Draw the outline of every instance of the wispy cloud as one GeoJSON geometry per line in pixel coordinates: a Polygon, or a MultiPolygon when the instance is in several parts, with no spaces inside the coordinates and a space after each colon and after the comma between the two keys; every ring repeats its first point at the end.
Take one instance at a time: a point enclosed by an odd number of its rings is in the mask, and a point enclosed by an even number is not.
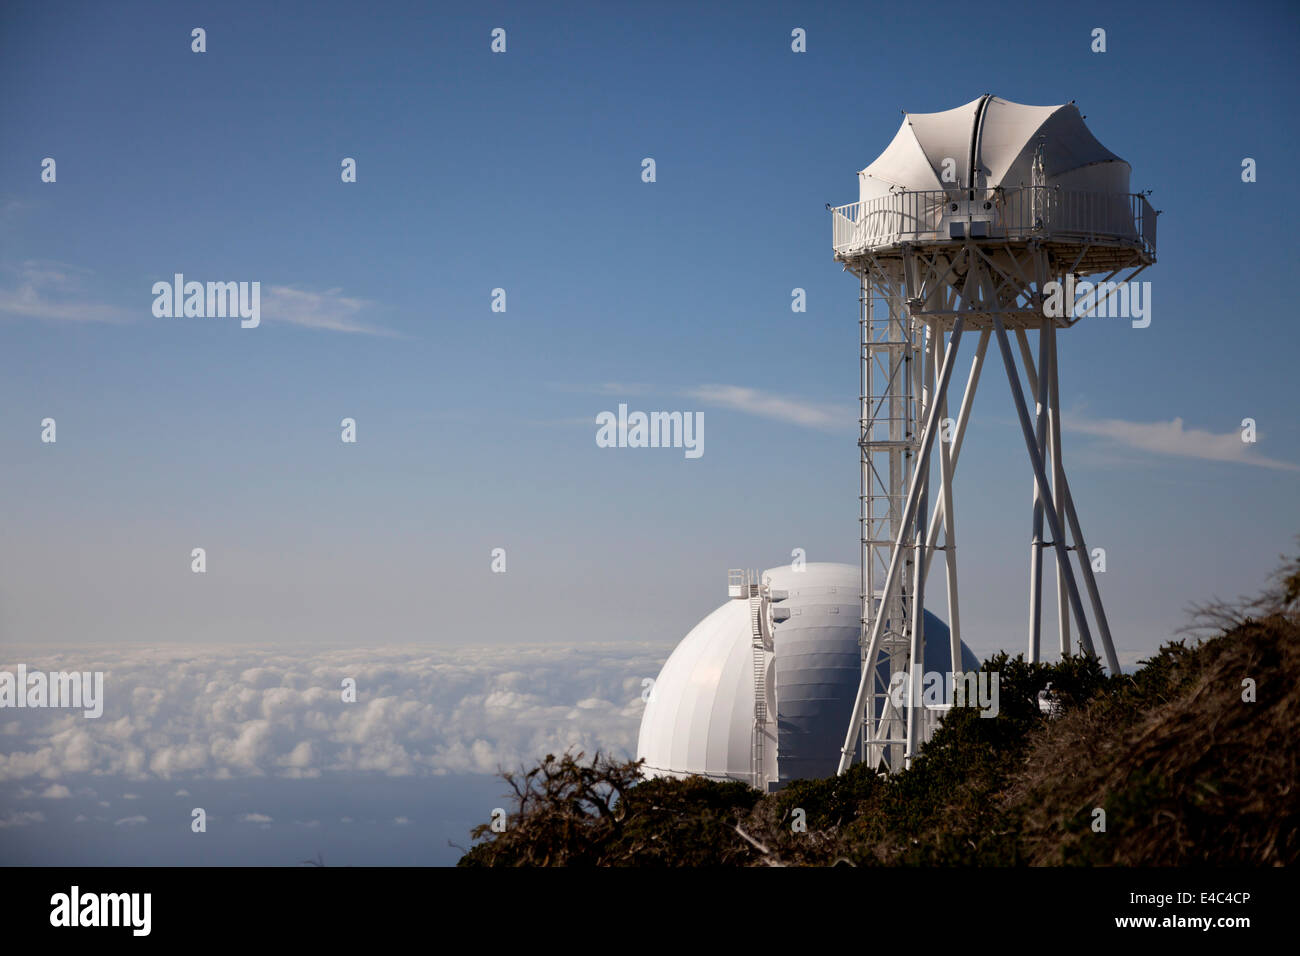
{"type": "MultiPolygon", "coordinates": [[[[29,260],[2,270],[11,277],[0,289],[0,315],[60,322],[93,322],[120,323],[148,315],[146,298],[141,310],[135,311],[88,299],[84,291],[94,274],[91,270],[59,262],[40,260],[29,260]]],[[[261,319],[319,330],[392,337],[398,334],[367,321],[366,317],[376,305],[368,300],[342,295],[338,288],[317,292],[285,285],[264,286],[261,307],[261,319]]]]}
{"type": "Polygon", "coordinates": [[[1300,465],[1267,457],[1258,453],[1256,444],[1243,442],[1240,431],[1235,429],[1221,434],[1185,426],[1182,418],[1176,418],[1171,421],[1135,422],[1117,419],[1094,420],[1075,414],[1066,414],[1064,422],[1066,429],[1106,438],[1128,447],[1156,454],[1203,460],[1230,462],[1280,470],[1300,471],[1300,465]]]}
{"type": "MultiPolygon", "coordinates": [[[[553,385],[556,390],[624,398],[657,394],[689,398],[713,406],[727,408],[745,414],[813,429],[831,431],[849,428],[856,422],[856,413],[853,407],[814,402],[743,386],[722,384],[707,384],[683,388],[677,388],[640,384],[607,382],[587,385],[553,385]]],[[[590,424],[591,418],[565,419],[554,424],[590,424]]]]}
{"type": "Polygon", "coordinates": [[[742,386],[719,384],[707,384],[684,390],[684,394],[703,402],[763,418],[821,430],[836,430],[851,426],[855,419],[853,411],[842,406],[813,402],[742,386]]]}
{"type": "Polygon", "coordinates": [[[93,275],[91,271],[62,263],[38,260],[29,260],[16,267],[9,267],[5,271],[15,276],[8,287],[0,288],[0,314],[49,321],[118,323],[127,321],[131,316],[127,310],[111,305],[87,300],[83,291],[86,280],[93,275]]]}
{"type": "Polygon", "coordinates": [[[262,304],[261,314],[264,320],[284,322],[314,329],[349,333],[396,337],[396,333],[361,320],[373,307],[373,303],[367,300],[341,295],[341,289],[329,289],[322,293],[281,285],[270,286],[262,304]]]}

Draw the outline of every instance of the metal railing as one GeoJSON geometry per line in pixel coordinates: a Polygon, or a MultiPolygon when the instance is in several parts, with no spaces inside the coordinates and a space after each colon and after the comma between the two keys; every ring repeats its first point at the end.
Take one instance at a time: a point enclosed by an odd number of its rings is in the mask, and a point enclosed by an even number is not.
{"type": "Polygon", "coordinates": [[[831,208],[833,223],[833,248],[839,254],[886,246],[905,241],[935,241],[953,238],[952,222],[965,224],[957,235],[997,239],[1053,238],[1132,242],[1154,257],[1156,244],[1156,214],[1144,194],[1115,194],[1077,191],[1045,186],[1031,186],[1006,189],[900,191],[865,202],[857,202],[831,208]]]}

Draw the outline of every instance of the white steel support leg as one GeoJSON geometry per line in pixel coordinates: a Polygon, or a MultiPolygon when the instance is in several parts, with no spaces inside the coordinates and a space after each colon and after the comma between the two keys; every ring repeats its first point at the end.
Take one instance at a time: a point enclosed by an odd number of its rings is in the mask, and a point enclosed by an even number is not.
{"type": "MultiPolygon", "coordinates": [[[[937,401],[932,406],[926,422],[903,513],[883,587],[883,593],[888,595],[897,580],[910,526],[914,524],[921,487],[921,476],[929,464],[929,458],[937,429],[938,407],[937,401]]],[[[865,706],[876,679],[876,662],[885,616],[880,613],[873,623],[860,681],[842,751],[838,773],[845,773],[852,764],[856,740],[860,734],[865,706]]],[[[963,320],[959,315],[955,320],[952,334],[939,377],[936,391],[940,396],[946,393],[955,360],[963,326],[963,320]]],[[[873,750],[868,756],[868,760],[876,760],[873,750]]]]}
{"type": "Polygon", "coordinates": [[[1054,541],[1059,561],[1067,566],[1067,591],[1084,646],[1088,653],[1095,655],[1087,623],[1072,570],[1068,569],[1068,558],[1062,533],[1061,523],[1051,499],[1049,486],[1042,459],[1039,453],[1018,373],[1005,330],[1000,319],[995,315],[993,319],[994,332],[997,337],[1027,449],[1038,485],[1045,515],[1054,541]]]}
{"type": "MultiPolygon", "coordinates": [[[[985,328],[981,333],[956,421],[951,444],[951,468],[954,473],[963,444],[965,431],[979,380],[991,330],[985,328]]],[[[939,530],[940,508],[947,506],[941,489],[941,498],[936,504],[931,516],[926,569],[928,575],[939,530]]]]}
{"type": "MultiPolygon", "coordinates": [[[[957,517],[953,510],[953,457],[949,442],[944,441],[939,445],[939,463],[940,499],[939,504],[944,508],[944,565],[948,570],[948,642],[949,662],[955,688],[962,678],[962,634],[961,603],[957,597],[957,517]]],[[[940,421],[948,420],[948,395],[944,395],[939,404],[940,421]]],[[[988,340],[980,335],[980,344],[988,340]]],[[[955,443],[958,437],[953,433],[952,439],[955,443]]]]}
{"type": "MultiPolygon", "coordinates": [[[[1081,527],[1069,488],[1068,480],[1062,468],[1060,472],[1062,497],[1065,505],[1065,515],[1068,522],[1084,581],[1101,639],[1108,667],[1112,674],[1120,673],[1111,635],[1107,620],[1091,565],[1091,558],[1081,531],[1081,527]]],[[[1026,362],[1026,376],[1032,389],[1037,390],[1038,377],[1032,363],[1026,362]]],[[[1081,643],[1087,652],[1096,655],[1088,633],[1081,627],[1081,643]]],[[[1066,562],[1066,574],[1070,573],[1066,562]]],[[[1058,553],[1058,567],[1060,562],[1058,553]]]]}
{"type": "MultiPolygon", "coordinates": [[[[1028,662],[1039,663],[1041,647],[1043,543],[1043,500],[1050,492],[1035,481],[1033,488],[1033,503],[1032,534],[1030,552],[1030,573],[1028,662]]],[[[1040,375],[1037,384],[1035,440],[1040,460],[1045,458],[1047,442],[1047,375],[1040,375]]],[[[1040,329],[1039,338],[1039,369],[1046,368],[1047,345],[1046,333],[1040,329]]],[[[1051,319],[1044,318],[1043,323],[1044,328],[1051,319]]]]}
{"type": "Polygon", "coordinates": [[[906,747],[904,754],[904,767],[910,768],[912,760],[920,748],[921,715],[920,709],[923,705],[919,692],[920,679],[924,671],[924,546],[926,538],[925,516],[928,504],[929,470],[928,464],[921,476],[921,484],[917,509],[917,524],[914,540],[914,575],[912,608],[913,612],[910,630],[909,665],[907,670],[906,747]]]}
{"type": "MultiPolygon", "coordinates": [[[[1120,670],[1107,620],[1091,565],[1091,559],[1086,547],[1068,483],[1062,473],[1062,489],[1068,520],[1072,531],[1085,584],[1094,613],[1107,662],[1107,667],[1113,675],[1119,674],[1120,670]]],[[[1087,650],[1095,655],[1090,639],[1081,626],[1081,640],[1085,641],[1087,650]]]]}
{"type": "MultiPolygon", "coordinates": [[[[936,504],[943,509],[944,546],[945,565],[947,573],[947,601],[950,636],[950,669],[954,676],[954,687],[960,683],[962,671],[959,604],[957,574],[955,521],[952,486],[954,460],[950,447],[956,440],[955,430],[949,441],[940,440],[940,499],[936,504]]],[[[940,397],[939,408],[940,422],[946,421],[948,416],[947,394],[940,397]]],[[[934,550],[928,550],[925,556],[923,578],[929,567],[929,559],[934,550]]],[[[980,344],[981,350],[987,341],[987,331],[981,335],[980,344]]]]}
{"type": "MultiPolygon", "coordinates": [[[[910,632],[907,698],[906,748],[904,754],[904,767],[910,768],[912,759],[919,752],[923,704],[919,692],[920,677],[924,673],[925,625],[924,616],[927,527],[926,523],[931,469],[928,464],[920,474],[921,485],[918,499],[913,561],[912,616],[910,632]]],[[[941,431],[942,419],[938,413],[940,408],[935,382],[938,348],[943,333],[931,326],[926,329],[926,345],[921,387],[917,392],[925,397],[924,411],[927,422],[934,421],[941,431]]],[[[944,443],[940,435],[941,455],[944,443]]]]}
{"type": "MultiPolygon", "coordinates": [[[[1053,502],[1059,516],[1066,513],[1064,491],[1064,473],[1062,457],[1058,362],[1056,337],[1057,329],[1054,321],[1050,320],[1043,325],[1048,344],[1048,421],[1053,490],[1053,502]]],[[[1070,622],[1065,581],[1065,570],[1058,559],[1056,566],[1059,649],[1063,658],[1071,649],[1070,622]]],[[[1080,544],[1076,533],[1073,537],[1076,549],[1080,544]]],[[[1094,605],[1094,615],[1100,623],[1097,611],[1094,605]]]]}
{"type": "Polygon", "coordinates": [[[1028,341],[1027,334],[1024,329],[1019,328],[1014,331],[1026,371],[1026,375],[1029,381],[1029,390],[1036,395],[1038,390],[1036,373],[1032,370],[1037,369],[1028,341]]]}

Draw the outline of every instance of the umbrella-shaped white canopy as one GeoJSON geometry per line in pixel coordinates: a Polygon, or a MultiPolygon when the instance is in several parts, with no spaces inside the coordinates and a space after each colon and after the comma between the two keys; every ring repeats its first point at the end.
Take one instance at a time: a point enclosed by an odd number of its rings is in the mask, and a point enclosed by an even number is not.
{"type": "Polygon", "coordinates": [[[861,201],[869,201],[901,189],[910,191],[984,189],[1042,185],[1089,192],[1123,194],[1129,193],[1130,165],[1103,146],[1088,129],[1074,104],[1035,106],[1013,103],[990,94],[954,109],[933,113],[909,113],[886,151],[859,173],[861,201]],[[1040,143],[1043,148],[1043,177],[1035,184],[1033,170],[1035,152],[1040,143]],[[945,168],[951,171],[946,181],[945,168]]]}

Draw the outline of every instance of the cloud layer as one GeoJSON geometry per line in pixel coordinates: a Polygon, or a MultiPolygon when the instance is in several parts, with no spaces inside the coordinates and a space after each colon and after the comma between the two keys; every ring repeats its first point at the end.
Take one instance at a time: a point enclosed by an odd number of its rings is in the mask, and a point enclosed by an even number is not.
{"type": "Polygon", "coordinates": [[[271,652],[240,648],[190,650],[170,646],[23,658],[6,649],[0,669],[104,671],[105,715],[95,720],[67,710],[0,709],[0,781],[27,779],[48,783],[43,795],[54,800],[67,792],[52,783],[69,774],[113,774],[129,779],[279,775],[293,778],[362,771],[399,776],[497,772],[573,746],[632,755],[642,709],[641,680],[655,677],[671,648],[659,645],[606,644],[581,647],[528,646],[448,649],[406,646],[364,650],[287,650],[271,652]],[[343,702],[343,679],[356,679],[356,703],[343,702]]]}

